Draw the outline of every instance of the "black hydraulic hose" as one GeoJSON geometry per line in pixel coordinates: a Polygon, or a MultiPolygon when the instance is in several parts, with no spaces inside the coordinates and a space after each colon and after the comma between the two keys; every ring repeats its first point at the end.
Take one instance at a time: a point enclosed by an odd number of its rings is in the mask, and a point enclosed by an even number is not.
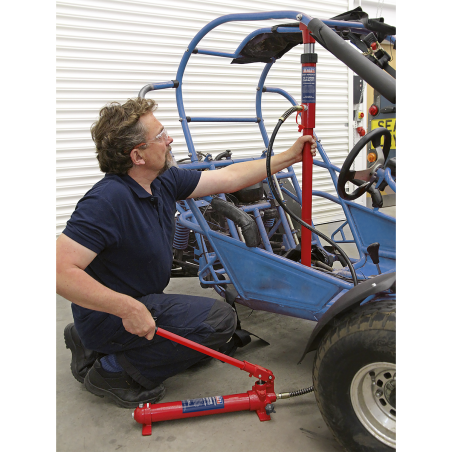
{"type": "Polygon", "coordinates": [[[292,217],[292,219],[316,234],[337,249],[340,254],[344,257],[353,279],[354,286],[358,285],[356,274],[352,264],[345,252],[331,239],[302,220],[294,214],[287,208],[278,194],[272,178],[271,169],[271,156],[274,140],[281,126],[290,114],[291,114],[298,109],[296,107],[292,107],[288,110],[287,110],[279,120],[272,134],[268,147],[266,160],[267,180],[271,191],[274,197],[286,213],[292,217]]]}
{"type": "Polygon", "coordinates": [[[311,387],[306,388],[291,392],[290,395],[290,397],[293,397],[302,395],[307,394],[314,391],[314,387],[313,386],[309,386],[311,387]]]}

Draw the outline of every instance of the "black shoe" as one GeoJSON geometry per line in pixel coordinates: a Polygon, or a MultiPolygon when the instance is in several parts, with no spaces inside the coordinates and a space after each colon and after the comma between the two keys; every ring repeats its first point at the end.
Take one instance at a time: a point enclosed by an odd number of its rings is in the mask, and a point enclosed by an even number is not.
{"type": "Polygon", "coordinates": [[[99,355],[99,353],[85,348],[82,343],[73,323],[69,323],[64,330],[64,339],[66,344],[66,348],[70,349],[72,353],[71,368],[72,373],[75,379],[83,384],[86,375],[88,371],[92,366],[99,355]]]}
{"type": "Polygon", "coordinates": [[[162,399],[166,391],[165,387],[161,384],[156,384],[153,389],[146,389],[134,380],[124,371],[118,372],[108,372],[102,368],[100,361],[96,360],[86,376],[84,382],[86,389],[90,392],[101,397],[105,396],[113,400],[118,406],[126,408],[135,408],[141,403],[155,403],[162,399]]]}

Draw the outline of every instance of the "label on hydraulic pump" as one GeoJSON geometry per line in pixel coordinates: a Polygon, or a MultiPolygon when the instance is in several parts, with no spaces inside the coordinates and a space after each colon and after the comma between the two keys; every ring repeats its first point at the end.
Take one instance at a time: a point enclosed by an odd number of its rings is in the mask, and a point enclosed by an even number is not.
{"type": "Polygon", "coordinates": [[[182,407],[183,413],[189,413],[209,410],[220,409],[224,408],[224,400],[222,396],[215,396],[213,397],[208,397],[195,399],[183,400],[182,403],[182,407]]]}
{"type": "Polygon", "coordinates": [[[302,67],[302,103],[316,103],[316,67],[302,67]]]}

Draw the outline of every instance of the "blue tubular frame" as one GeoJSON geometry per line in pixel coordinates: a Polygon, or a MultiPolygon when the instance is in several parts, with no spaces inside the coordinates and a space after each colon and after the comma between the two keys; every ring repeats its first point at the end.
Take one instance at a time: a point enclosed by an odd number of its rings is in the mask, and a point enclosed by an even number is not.
{"type": "MultiPolygon", "coordinates": [[[[181,122],[182,128],[191,158],[192,162],[197,162],[197,157],[187,120],[183,103],[182,89],[184,73],[190,57],[194,51],[197,45],[205,35],[215,28],[222,24],[233,21],[250,21],[274,19],[295,19],[299,13],[295,11],[273,11],[275,12],[259,13],[233,14],[223,16],[216,19],[205,26],[197,33],[190,43],[182,58],[176,75],[179,85],[176,89],[176,98],[179,116],[181,122]]],[[[241,46],[244,46],[249,38],[250,34],[242,43],[241,46]]],[[[213,55],[207,51],[203,51],[204,54],[213,55]]],[[[225,57],[229,54],[222,54],[221,56],[225,57]]],[[[234,55],[238,55],[238,51],[234,55]]],[[[236,56],[228,56],[234,58],[236,56]]]]}
{"type": "MultiPolygon", "coordinates": [[[[345,268],[340,271],[335,271],[336,277],[282,257],[273,252],[270,242],[272,236],[281,226],[284,231],[284,245],[292,249],[296,246],[284,210],[277,205],[280,217],[267,233],[261,215],[262,211],[273,206],[270,202],[263,201],[257,204],[243,206],[242,210],[254,215],[263,243],[263,248],[248,248],[241,238],[234,222],[227,219],[230,237],[212,230],[201,212],[200,207],[208,206],[212,198],[206,197],[201,200],[190,199],[177,205],[180,224],[195,232],[198,247],[199,277],[201,283],[213,287],[221,296],[225,294],[224,284],[233,284],[239,294],[237,301],[254,309],[260,309],[313,320],[317,320],[341,295],[352,288],[353,284],[339,277],[351,278],[350,272],[345,268]],[[228,279],[221,281],[218,275],[227,274],[228,279]],[[214,251],[208,252],[206,239],[214,251]],[[222,269],[213,268],[221,263],[222,269]]],[[[174,81],[147,84],[139,93],[140,98],[152,90],[175,88],[178,111],[191,162],[180,166],[184,168],[213,170],[239,162],[266,158],[266,151],[256,158],[231,159],[215,161],[207,158],[200,162],[196,154],[189,126],[189,122],[220,122],[257,123],[266,149],[269,144],[269,138],[264,124],[262,110],[262,92],[276,93],[287,99],[292,106],[297,105],[296,99],[282,89],[264,85],[267,76],[276,59],[265,65],[258,82],[256,96],[256,117],[186,117],[182,91],[185,69],[192,54],[208,55],[234,59],[241,59],[240,53],[249,41],[260,34],[273,32],[271,28],[263,28],[253,31],[244,39],[233,53],[217,52],[196,47],[203,37],[219,25],[233,21],[250,21],[274,19],[293,19],[307,25],[312,18],[296,11],[276,11],[264,13],[233,14],[220,17],[203,27],[190,42],[182,58],[174,81]]],[[[385,238],[387,231],[395,230],[395,220],[375,210],[369,209],[324,192],[313,190],[313,196],[319,196],[341,205],[347,220],[331,235],[332,240],[339,231],[343,239],[336,243],[355,243],[359,253],[359,259],[350,259],[353,263],[359,279],[365,279],[376,272],[375,266],[369,261],[366,247],[375,240],[380,242],[380,267],[382,272],[395,271],[395,244],[385,238]],[[343,229],[348,223],[354,240],[346,240],[343,229]],[[368,230],[379,233],[370,239],[368,230]]],[[[278,181],[289,178],[295,190],[295,195],[280,184],[281,190],[301,206],[302,194],[293,166],[275,175],[278,181]]],[[[340,168],[332,164],[322,146],[315,135],[321,160],[313,160],[314,165],[328,170],[336,191],[340,168]]],[[[361,32],[368,32],[361,23],[330,20],[322,20],[327,26],[341,27],[361,32]]],[[[378,172],[379,182],[385,179],[395,192],[395,185],[389,169],[378,172]]],[[[301,33],[300,28],[278,27],[276,33],[301,33]]],[[[318,236],[314,233],[312,243],[321,246],[318,236]]],[[[221,199],[225,199],[225,194],[220,194],[221,199]]]]}
{"type": "Polygon", "coordinates": [[[331,238],[337,243],[355,243],[355,240],[346,240],[345,235],[343,229],[347,224],[348,226],[348,222],[347,220],[341,225],[331,234],[331,238]],[[342,240],[335,240],[334,238],[337,233],[341,232],[339,233],[341,233],[342,240]]]}

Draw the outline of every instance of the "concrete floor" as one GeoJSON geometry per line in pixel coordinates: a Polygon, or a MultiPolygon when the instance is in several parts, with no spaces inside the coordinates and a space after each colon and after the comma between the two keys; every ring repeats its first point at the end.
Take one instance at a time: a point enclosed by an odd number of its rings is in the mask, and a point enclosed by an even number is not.
{"type": "MultiPolygon", "coordinates": [[[[70,369],[71,352],[64,347],[63,328],[72,321],[70,302],[57,295],[57,452],[104,451],[139,452],[150,450],[157,452],[182,452],[239,451],[262,448],[268,451],[298,452],[303,449],[312,452],[329,452],[342,450],[329,431],[317,407],[313,393],[291,399],[277,401],[271,422],[260,422],[255,412],[241,412],[195,418],[154,423],[152,436],[141,436],[141,426],[132,419],[133,410],[120,408],[108,400],[94,396],[73,378],[70,369]]],[[[268,341],[268,345],[253,337],[252,342],[235,354],[235,358],[257,364],[272,370],[275,375],[275,393],[291,391],[310,386],[312,382],[311,372],[314,353],[310,353],[301,364],[296,365],[315,323],[310,321],[250,309],[239,305],[238,310],[243,328],[268,341]]],[[[250,390],[255,380],[239,369],[212,359],[165,381],[167,393],[162,402],[168,402],[210,396],[240,393],[250,390]]],[[[165,293],[181,293],[219,298],[213,289],[201,289],[197,278],[176,278],[171,281],[165,293]]],[[[331,233],[341,223],[332,223],[319,227],[323,233],[331,233]]],[[[381,211],[395,217],[395,207],[388,207],[381,211]]],[[[354,258],[353,245],[343,248],[354,258]]]]}

